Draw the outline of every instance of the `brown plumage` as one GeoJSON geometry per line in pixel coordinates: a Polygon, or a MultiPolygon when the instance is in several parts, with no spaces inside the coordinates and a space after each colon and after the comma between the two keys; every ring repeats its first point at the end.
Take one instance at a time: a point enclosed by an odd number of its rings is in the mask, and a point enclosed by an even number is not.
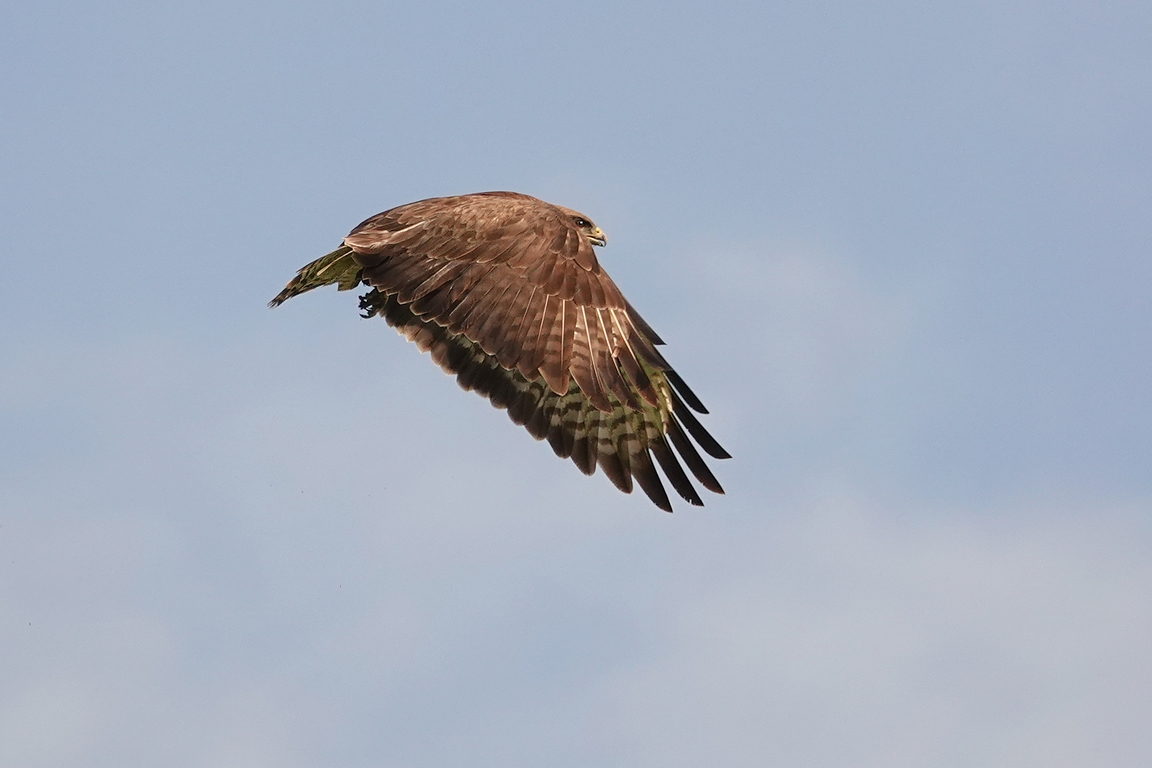
{"type": "Polygon", "coordinates": [[[719,494],[724,492],[687,435],[714,458],[730,457],[691,414],[708,412],[655,348],[664,343],[634,310],[600,266],[592,247],[607,242],[601,230],[582,214],[515,192],[491,192],[416,201],[373,216],[352,230],[341,247],[302,268],[270,306],[317,287],[335,283],[341,291],[363,284],[372,288],[360,299],[364,317],[381,316],[467,389],[478,391],[538,439],[547,439],[558,456],[569,458],[587,475],[599,466],[619,489],[630,494],[634,479],[657,506],[671,512],[671,505],[653,463],[659,464],[674,489],[689,503],[703,505],[676,454],[701,485],[719,494]]]}

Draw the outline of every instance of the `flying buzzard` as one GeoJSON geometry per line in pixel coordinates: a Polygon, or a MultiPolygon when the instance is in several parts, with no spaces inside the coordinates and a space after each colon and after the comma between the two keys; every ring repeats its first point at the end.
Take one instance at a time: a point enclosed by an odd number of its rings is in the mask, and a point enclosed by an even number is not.
{"type": "Polygon", "coordinates": [[[684,431],[714,458],[730,457],[691,413],[708,411],[655,347],[664,343],[630,305],[598,263],[593,247],[607,244],[603,232],[581,213],[514,192],[490,192],[417,201],[375,215],[354,228],[339,248],[304,267],[269,304],[274,307],[295,295],[333,283],[343,292],[363,284],[372,288],[359,299],[363,317],[380,316],[426,353],[465,389],[478,391],[537,439],[547,439],[557,456],[570,459],[588,476],[599,466],[618,489],[630,494],[634,479],[656,505],[670,513],[671,505],[651,458],[655,458],[676,491],[692,505],[703,503],[673,452],[672,446],[702,486],[719,494],[723,490],[684,431]]]}

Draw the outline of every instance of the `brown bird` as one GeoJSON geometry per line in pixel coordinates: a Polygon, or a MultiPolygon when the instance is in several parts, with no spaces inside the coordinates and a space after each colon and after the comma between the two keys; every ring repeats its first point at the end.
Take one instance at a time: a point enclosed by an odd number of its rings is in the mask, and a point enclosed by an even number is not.
{"type": "Polygon", "coordinates": [[[537,439],[547,439],[557,456],[570,459],[588,476],[599,466],[620,491],[631,493],[634,479],[659,508],[673,510],[651,458],[655,458],[674,489],[689,503],[702,506],[700,497],[677,459],[676,453],[703,487],[720,494],[723,490],[687,435],[715,459],[730,457],[691,412],[708,412],[656,348],[664,342],[636,312],[599,264],[592,246],[605,246],[605,234],[581,213],[513,192],[487,192],[411,202],[371,217],[352,230],[341,247],[303,267],[269,306],[317,287],[335,283],[342,292],[364,284],[372,289],[359,298],[364,317],[380,316],[456,378],[462,388],[479,392],[537,439]]]}

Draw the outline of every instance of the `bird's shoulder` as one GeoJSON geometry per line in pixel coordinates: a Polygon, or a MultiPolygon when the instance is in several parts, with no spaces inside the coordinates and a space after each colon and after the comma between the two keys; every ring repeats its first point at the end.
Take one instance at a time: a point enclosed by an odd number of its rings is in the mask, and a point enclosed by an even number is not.
{"type": "Polygon", "coordinates": [[[512,192],[497,191],[421,200],[384,211],[362,222],[345,237],[344,244],[352,248],[365,267],[373,267],[383,259],[412,257],[424,259],[504,263],[526,272],[539,269],[582,270],[600,276],[601,270],[590,242],[583,236],[568,210],[528,195],[512,192]]]}
{"type": "Polygon", "coordinates": [[[353,228],[349,236],[354,239],[362,237],[366,239],[375,234],[393,233],[415,228],[425,232],[452,236],[462,240],[479,239],[496,239],[519,236],[535,231],[575,228],[562,208],[526,194],[504,191],[485,192],[423,199],[392,208],[370,217],[353,228]]]}

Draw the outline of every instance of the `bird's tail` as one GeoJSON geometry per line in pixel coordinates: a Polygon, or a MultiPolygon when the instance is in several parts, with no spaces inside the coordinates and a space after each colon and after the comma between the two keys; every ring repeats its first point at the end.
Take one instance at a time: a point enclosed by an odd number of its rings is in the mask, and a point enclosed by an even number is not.
{"type": "Polygon", "coordinates": [[[337,284],[340,291],[353,289],[361,283],[362,269],[354,258],[352,249],[347,246],[342,246],[301,268],[298,273],[275,298],[269,302],[269,307],[275,307],[294,296],[324,285],[337,284]]]}

